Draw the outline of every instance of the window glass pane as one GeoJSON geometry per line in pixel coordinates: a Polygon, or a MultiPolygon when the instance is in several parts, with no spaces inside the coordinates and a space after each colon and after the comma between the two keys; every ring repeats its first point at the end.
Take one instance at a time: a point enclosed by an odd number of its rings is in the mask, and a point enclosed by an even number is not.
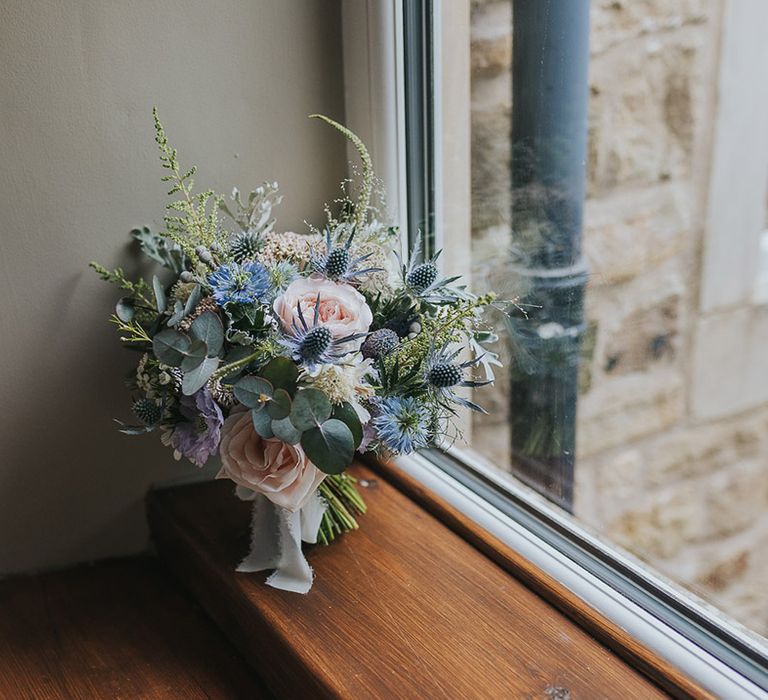
{"type": "Polygon", "coordinates": [[[440,4],[437,31],[442,33],[436,84],[439,231],[448,267],[469,274],[475,291],[495,290],[509,311],[495,319],[504,366],[493,388],[478,390],[475,397],[490,413],[465,418],[465,434],[473,453],[548,497],[607,540],[623,548],[761,635],[768,634],[768,288],[766,193],[768,189],[768,47],[768,3],[758,0],[723,3],[713,0],[635,2],[610,0],[476,0],[440,4]],[[466,144],[471,160],[458,158],[466,144]]]}

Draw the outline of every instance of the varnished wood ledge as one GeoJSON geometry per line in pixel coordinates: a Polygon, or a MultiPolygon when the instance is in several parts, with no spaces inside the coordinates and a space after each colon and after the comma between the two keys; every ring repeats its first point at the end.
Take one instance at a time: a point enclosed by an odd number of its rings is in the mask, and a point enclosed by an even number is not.
{"type": "Polygon", "coordinates": [[[395,698],[618,698],[655,698],[667,695],[655,684],[410,498],[363,465],[354,470],[367,484],[365,495],[370,507],[360,529],[328,547],[308,547],[308,557],[317,575],[312,591],[305,597],[265,587],[263,574],[238,574],[233,571],[248,546],[249,505],[234,498],[231,484],[221,482],[197,484],[152,492],[148,498],[148,514],[158,552],[279,697],[395,698]]]}
{"type": "Polygon", "coordinates": [[[556,580],[428,489],[393,463],[367,458],[367,465],[448,527],[534,591],[636,668],[640,670],[675,697],[715,698],[677,668],[640,643],[623,629],[606,618],[556,580]]]}

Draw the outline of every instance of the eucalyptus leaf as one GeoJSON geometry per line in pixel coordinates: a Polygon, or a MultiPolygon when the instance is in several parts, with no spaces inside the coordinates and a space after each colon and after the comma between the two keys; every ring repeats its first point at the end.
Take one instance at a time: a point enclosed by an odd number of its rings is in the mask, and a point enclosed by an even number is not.
{"type": "Polygon", "coordinates": [[[235,396],[240,403],[250,408],[255,408],[260,407],[265,403],[265,399],[271,398],[273,394],[273,388],[271,383],[259,377],[251,376],[246,376],[239,380],[233,387],[235,396]]]}
{"type": "Polygon", "coordinates": [[[314,427],[318,427],[331,416],[332,407],[330,401],[324,393],[318,389],[309,388],[298,391],[291,406],[290,418],[295,427],[303,432],[314,427]]]}
{"type": "Polygon", "coordinates": [[[130,323],[133,319],[135,315],[135,301],[130,297],[123,297],[118,300],[115,309],[115,313],[118,318],[125,323],[130,323]]]}
{"type": "Polygon", "coordinates": [[[180,366],[184,359],[185,355],[190,348],[191,344],[190,338],[186,335],[178,331],[171,329],[165,329],[156,334],[153,339],[153,351],[158,360],[168,365],[176,367],[180,366]]]}
{"type": "Polygon", "coordinates": [[[210,358],[206,357],[192,370],[184,374],[182,382],[182,393],[186,395],[192,395],[204,386],[218,366],[219,362],[219,358],[210,358]]]}
{"type": "Polygon", "coordinates": [[[152,281],[153,289],[156,301],[157,312],[161,314],[165,312],[167,307],[167,298],[163,286],[157,276],[155,274],[152,281]]]}
{"type": "Polygon", "coordinates": [[[224,332],[223,325],[218,315],[211,311],[205,311],[193,321],[190,328],[190,332],[192,336],[204,342],[207,347],[209,357],[214,357],[218,355],[223,345],[224,339],[224,332]]]}
{"type": "Polygon", "coordinates": [[[179,300],[175,301],[173,312],[167,323],[169,326],[174,327],[186,316],[185,312],[184,307],[179,300]]]}
{"type": "Polygon", "coordinates": [[[201,295],[201,289],[199,284],[196,284],[193,288],[183,308],[183,316],[188,316],[193,312],[197,305],[200,299],[201,295]]]}
{"type": "Polygon", "coordinates": [[[353,406],[349,402],[345,402],[339,405],[333,407],[332,418],[340,420],[349,428],[353,437],[354,447],[356,450],[362,441],[363,433],[363,428],[359,418],[353,406]]]}
{"type": "Polygon", "coordinates": [[[342,421],[335,419],[329,419],[320,426],[304,432],[301,439],[301,445],[309,460],[322,471],[329,474],[338,474],[344,471],[351,463],[354,453],[353,437],[349,428],[342,421]]]}
{"type": "Polygon", "coordinates": [[[299,370],[295,363],[289,359],[284,357],[275,357],[261,370],[260,375],[272,383],[275,388],[280,388],[284,389],[292,396],[296,395],[299,370]]]}
{"type": "Polygon", "coordinates": [[[278,420],[287,419],[291,411],[291,397],[285,389],[279,388],[274,391],[272,399],[267,405],[267,411],[273,420],[278,420]]]}
{"type": "Polygon", "coordinates": [[[197,339],[193,339],[189,348],[185,353],[185,357],[181,364],[182,371],[186,373],[192,370],[201,364],[206,358],[208,354],[206,344],[202,341],[197,339]]]}
{"type": "Polygon", "coordinates": [[[270,438],[275,436],[272,428],[273,421],[266,411],[253,409],[251,413],[252,422],[255,430],[262,438],[270,438]]]}
{"type": "Polygon", "coordinates": [[[287,443],[293,445],[297,445],[300,441],[302,436],[302,432],[295,428],[289,418],[284,418],[280,420],[272,420],[271,426],[274,436],[287,443]]]}

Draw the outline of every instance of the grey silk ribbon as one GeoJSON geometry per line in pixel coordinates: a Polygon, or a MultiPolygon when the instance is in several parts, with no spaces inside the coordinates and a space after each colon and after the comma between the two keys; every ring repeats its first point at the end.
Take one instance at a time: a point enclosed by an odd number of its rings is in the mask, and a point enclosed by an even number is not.
{"type": "Polygon", "coordinates": [[[251,548],[249,553],[237,568],[238,572],[253,572],[274,569],[274,573],[267,578],[266,583],[274,588],[305,594],[312,588],[313,572],[302,552],[302,541],[315,544],[323,514],[327,507],[316,491],[300,510],[293,512],[275,505],[262,494],[258,494],[238,488],[238,496],[244,500],[253,500],[251,528],[251,548]]]}

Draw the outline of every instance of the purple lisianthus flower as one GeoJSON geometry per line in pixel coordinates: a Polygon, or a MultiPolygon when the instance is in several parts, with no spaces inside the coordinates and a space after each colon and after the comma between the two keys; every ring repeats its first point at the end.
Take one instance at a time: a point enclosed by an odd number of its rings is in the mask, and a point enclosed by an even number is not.
{"type": "Polygon", "coordinates": [[[171,438],[171,444],[177,452],[187,458],[198,467],[202,467],[211,455],[216,454],[219,445],[221,428],[223,421],[223,414],[207,388],[204,387],[191,396],[183,396],[180,400],[180,412],[187,420],[176,425],[171,438]]]}

